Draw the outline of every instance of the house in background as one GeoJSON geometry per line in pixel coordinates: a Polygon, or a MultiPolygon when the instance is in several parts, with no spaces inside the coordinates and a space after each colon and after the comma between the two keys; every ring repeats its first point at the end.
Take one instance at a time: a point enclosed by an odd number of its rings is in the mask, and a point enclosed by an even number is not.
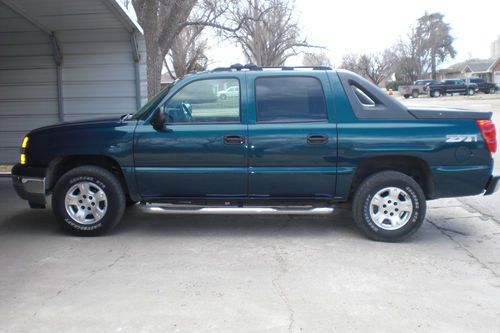
{"type": "Polygon", "coordinates": [[[455,79],[462,79],[466,80],[470,77],[481,78],[488,82],[493,82],[500,85],[500,57],[492,59],[473,59],[455,64],[445,69],[439,70],[437,78],[438,80],[455,79]]]}

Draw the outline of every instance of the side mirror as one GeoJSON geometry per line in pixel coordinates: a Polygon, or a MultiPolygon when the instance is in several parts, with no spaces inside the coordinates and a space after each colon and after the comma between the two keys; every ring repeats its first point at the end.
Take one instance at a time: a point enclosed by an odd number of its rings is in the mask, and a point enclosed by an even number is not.
{"type": "Polygon", "coordinates": [[[155,110],[151,123],[155,129],[163,129],[165,122],[165,116],[164,109],[163,107],[159,107],[155,110]]]}

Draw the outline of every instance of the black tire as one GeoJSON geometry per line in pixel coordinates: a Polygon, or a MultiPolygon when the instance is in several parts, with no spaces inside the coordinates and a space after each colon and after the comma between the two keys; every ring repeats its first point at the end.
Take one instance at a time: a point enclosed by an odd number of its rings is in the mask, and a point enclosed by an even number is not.
{"type": "Polygon", "coordinates": [[[394,171],[383,171],[374,174],[365,179],[358,188],[355,194],[353,202],[353,214],[354,220],[358,228],[367,236],[372,239],[377,241],[392,242],[402,241],[416,232],[423,223],[426,211],[426,202],[424,193],[418,183],[410,177],[402,173],[394,171]],[[388,187],[395,187],[401,189],[407,194],[412,204],[412,212],[407,222],[397,229],[393,230],[387,230],[378,226],[371,217],[370,212],[370,206],[372,198],[380,191],[388,187]]]}
{"type": "Polygon", "coordinates": [[[418,98],[419,96],[419,92],[416,90],[415,89],[412,93],[412,97],[414,98],[418,98]]]}
{"type": "Polygon", "coordinates": [[[222,100],[226,100],[227,99],[227,95],[223,94],[221,95],[220,96],[221,101],[222,100]]]}
{"type": "Polygon", "coordinates": [[[411,96],[408,94],[404,94],[404,98],[407,99],[411,96]]]}
{"type": "MultiPolygon", "coordinates": [[[[118,179],[110,172],[103,168],[95,166],[80,166],[69,171],[62,176],[58,181],[54,189],[52,197],[52,209],[58,221],[63,228],[73,234],[81,236],[96,236],[107,232],[121,220],[125,209],[126,199],[123,189],[118,179]],[[81,223],[71,217],[66,209],[65,202],[66,195],[73,186],[83,182],[94,184],[101,188],[106,196],[106,209],[103,216],[99,220],[94,223],[81,223]]],[[[88,204],[90,208],[90,202],[84,202],[83,205],[88,204]]]]}
{"type": "Polygon", "coordinates": [[[466,94],[470,96],[474,95],[474,93],[475,93],[473,88],[470,88],[468,89],[466,94]]]}
{"type": "Polygon", "coordinates": [[[495,87],[490,87],[488,93],[491,94],[495,94],[496,90],[495,87]]]}

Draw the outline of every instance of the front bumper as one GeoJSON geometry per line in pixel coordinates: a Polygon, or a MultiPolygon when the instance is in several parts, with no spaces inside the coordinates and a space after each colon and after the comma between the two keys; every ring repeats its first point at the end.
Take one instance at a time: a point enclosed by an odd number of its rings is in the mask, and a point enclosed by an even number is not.
{"type": "Polygon", "coordinates": [[[19,196],[29,202],[31,208],[44,208],[46,204],[45,172],[46,168],[37,168],[16,164],[12,170],[12,178],[13,186],[19,196]]]}
{"type": "Polygon", "coordinates": [[[485,188],[486,190],[487,191],[483,194],[486,195],[490,195],[496,192],[500,187],[500,176],[491,176],[485,188]]]}

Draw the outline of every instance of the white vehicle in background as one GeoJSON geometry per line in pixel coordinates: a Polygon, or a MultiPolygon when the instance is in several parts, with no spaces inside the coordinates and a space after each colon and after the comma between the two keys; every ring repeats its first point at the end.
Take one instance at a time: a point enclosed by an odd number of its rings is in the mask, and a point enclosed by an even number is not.
{"type": "Polygon", "coordinates": [[[222,100],[226,100],[229,97],[238,97],[239,95],[239,86],[232,86],[224,90],[217,92],[217,97],[222,100]]]}

